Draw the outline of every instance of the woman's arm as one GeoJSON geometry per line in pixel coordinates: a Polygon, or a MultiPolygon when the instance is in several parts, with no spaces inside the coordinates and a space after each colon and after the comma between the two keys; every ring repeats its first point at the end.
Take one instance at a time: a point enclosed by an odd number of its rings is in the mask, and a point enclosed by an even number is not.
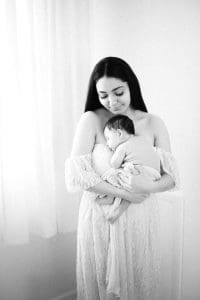
{"type": "MultiPolygon", "coordinates": [[[[89,112],[84,113],[81,117],[76,130],[72,148],[71,156],[74,157],[84,155],[92,152],[94,147],[97,131],[98,122],[97,115],[93,112],[89,111],[89,112]]],[[[134,198],[135,203],[143,201],[144,195],[136,195],[133,198],[133,193],[117,188],[110,184],[102,180],[96,184],[88,188],[86,190],[100,194],[105,194],[110,196],[123,198],[129,201],[133,201],[134,198]]],[[[94,172],[95,174],[95,169],[94,172]]]]}
{"type": "Polygon", "coordinates": [[[94,112],[90,111],[88,111],[82,115],[78,123],[73,141],[71,156],[78,156],[90,153],[92,152],[95,143],[96,133],[97,121],[97,117],[94,112]]]}
{"type": "MultiPolygon", "coordinates": [[[[171,152],[171,148],[169,134],[167,129],[164,123],[160,118],[156,116],[152,116],[151,121],[152,129],[154,130],[155,134],[155,146],[164,150],[168,152],[171,152]]],[[[149,190],[150,193],[155,193],[160,192],[167,191],[175,187],[175,182],[173,178],[169,175],[165,173],[161,165],[161,179],[157,181],[154,181],[152,186],[149,190]]]]}
{"type": "MultiPolygon", "coordinates": [[[[173,178],[173,177],[168,174],[162,169],[162,164],[161,167],[161,179],[154,181],[145,177],[142,175],[133,176],[131,179],[130,185],[126,186],[131,190],[137,193],[157,193],[166,191],[170,190],[175,187],[175,182],[173,178]],[[131,189],[130,188],[131,185],[131,189]]],[[[164,123],[159,117],[152,115],[150,118],[149,122],[149,126],[152,130],[154,133],[154,146],[168,152],[171,152],[171,149],[169,135],[166,127],[164,123]]]]}
{"type": "MultiPolygon", "coordinates": [[[[135,190],[131,191],[126,190],[119,188],[116,187],[104,181],[103,181],[88,189],[87,188],[88,191],[93,192],[99,194],[105,194],[112,197],[118,197],[126,200],[133,203],[139,203],[146,199],[149,195],[149,193],[147,192],[141,192],[137,193],[135,190]]],[[[107,204],[110,204],[110,200],[109,203],[107,204]]]]}

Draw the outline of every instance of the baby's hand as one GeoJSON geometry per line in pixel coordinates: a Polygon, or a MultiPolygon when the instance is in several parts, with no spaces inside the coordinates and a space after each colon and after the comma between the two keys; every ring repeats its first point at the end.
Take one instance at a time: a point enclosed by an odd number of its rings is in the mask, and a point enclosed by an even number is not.
{"type": "Polygon", "coordinates": [[[112,224],[125,212],[131,203],[123,199],[124,200],[121,200],[120,204],[116,209],[115,207],[114,211],[108,212],[106,216],[106,219],[112,224]]]}
{"type": "Polygon", "coordinates": [[[121,209],[117,209],[110,215],[106,216],[106,219],[112,224],[122,215],[124,211],[120,210],[121,209]]]}
{"type": "Polygon", "coordinates": [[[104,195],[103,198],[101,194],[100,196],[97,197],[96,200],[99,205],[109,205],[113,204],[114,198],[115,197],[104,195]]]}

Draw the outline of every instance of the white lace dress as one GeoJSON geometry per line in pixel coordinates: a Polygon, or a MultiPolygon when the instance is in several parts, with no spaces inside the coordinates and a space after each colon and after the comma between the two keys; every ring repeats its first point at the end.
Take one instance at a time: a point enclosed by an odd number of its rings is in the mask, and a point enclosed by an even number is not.
{"type": "MultiPolygon", "coordinates": [[[[108,299],[135,300],[154,300],[158,298],[159,280],[159,267],[160,263],[159,244],[157,232],[159,222],[158,205],[159,198],[162,197],[162,193],[152,195],[140,204],[131,204],[115,223],[111,224],[106,220],[103,209],[95,200],[98,195],[92,192],[84,191],[80,204],[79,213],[77,239],[77,292],[78,300],[104,300],[108,299]]],[[[97,184],[103,180],[94,170],[93,165],[94,160],[101,166],[107,163],[105,157],[107,156],[105,147],[105,156],[103,148],[96,145],[93,153],[69,158],[66,162],[65,172],[67,188],[71,191],[85,190],[97,184]]],[[[173,157],[170,153],[157,149],[164,171],[172,176],[178,186],[178,175],[175,161],[173,157]]]]}

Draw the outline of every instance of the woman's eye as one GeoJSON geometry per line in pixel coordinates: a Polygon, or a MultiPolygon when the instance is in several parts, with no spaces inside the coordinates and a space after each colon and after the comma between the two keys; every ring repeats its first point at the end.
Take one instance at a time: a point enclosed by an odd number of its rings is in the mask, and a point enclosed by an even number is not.
{"type": "Polygon", "coordinates": [[[107,97],[107,95],[102,96],[104,95],[99,95],[99,98],[102,99],[106,99],[107,97]]]}
{"type": "Polygon", "coordinates": [[[117,96],[121,96],[125,93],[124,92],[120,92],[115,94],[117,96]]]}

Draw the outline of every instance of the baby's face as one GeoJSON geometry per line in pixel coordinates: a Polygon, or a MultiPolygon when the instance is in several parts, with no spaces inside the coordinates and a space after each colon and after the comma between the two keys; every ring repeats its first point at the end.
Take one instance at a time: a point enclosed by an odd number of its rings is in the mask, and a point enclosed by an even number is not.
{"type": "Polygon", "coordinates": [[[109,129],[106,127],[104,131],[104,134],[106,139],[106,143],[109,148],[113,150],[115,150],[118,145],[119,145],[121,141],[120,136],[118,131],[113,129],[109,129]]]}

